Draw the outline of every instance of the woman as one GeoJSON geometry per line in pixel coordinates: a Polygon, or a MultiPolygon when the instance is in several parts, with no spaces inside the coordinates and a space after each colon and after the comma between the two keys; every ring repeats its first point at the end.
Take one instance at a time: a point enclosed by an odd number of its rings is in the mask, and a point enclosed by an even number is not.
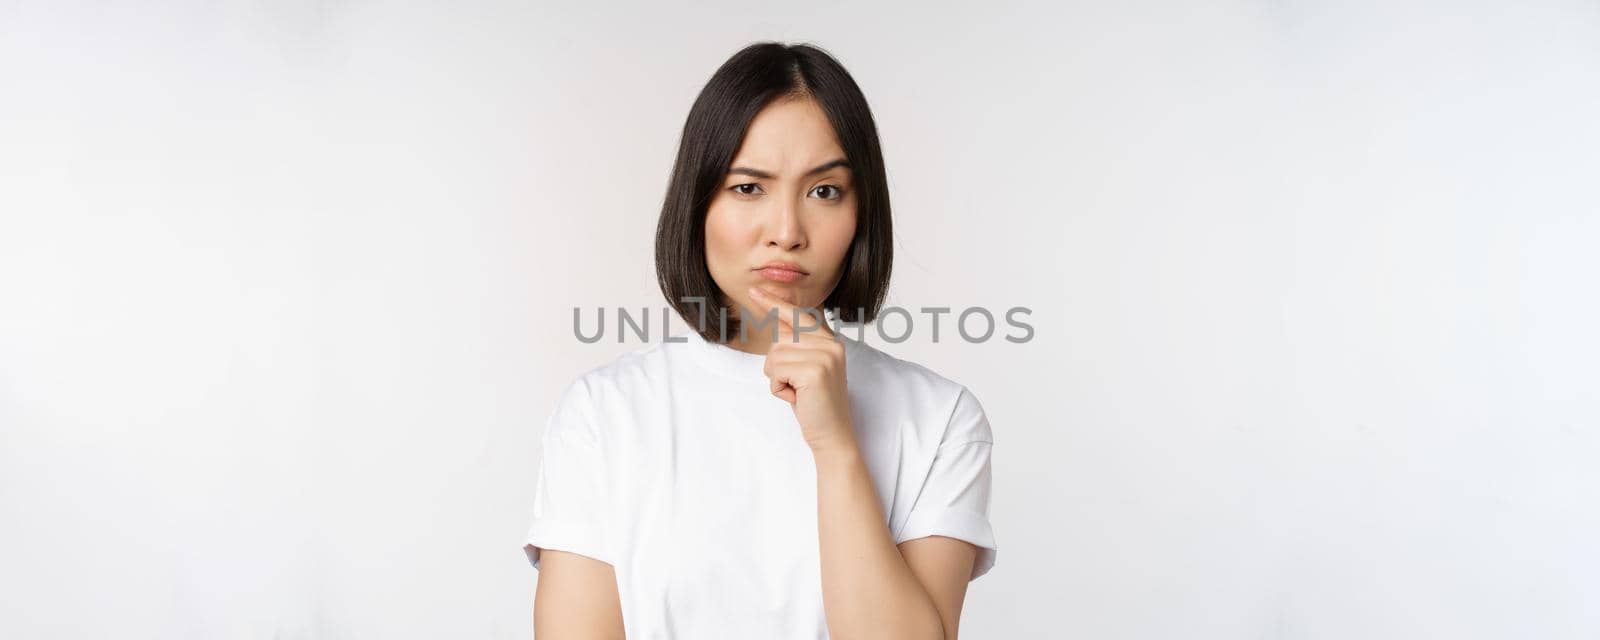
{"type": "Polygon", "coordinates": [[[540,573],[534,607],[535,635],[553,638],[955,638],[967,584],[994,565],[996,545],[988,519],[992,433],[980,403],[966,388],[919,365],[889,356],[804,311],[820,307],[859,327],[875,319],[887,291],[892,256],[890,210],[883,162],[870,109],[854,80],[833,58],[813,46],[762,43],[740,50],[713,74],[688,115],[657,231],[656,260],[660,290],[692,329],[588,371],[564,390],[546,428],[533,522],[523,549],[540,573]]]}

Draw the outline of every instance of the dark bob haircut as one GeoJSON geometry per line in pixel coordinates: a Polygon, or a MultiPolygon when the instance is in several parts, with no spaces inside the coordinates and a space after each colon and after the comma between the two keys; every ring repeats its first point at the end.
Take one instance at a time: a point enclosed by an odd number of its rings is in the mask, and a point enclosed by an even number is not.
{"type": "Polygon", "coordinates": [[[712,76],[696,98],[687,117],[656,230],[655,256],[658,285],[674,310],[709,342],[722,343],[737,335],[739,312],[723,306],[728,302],[712,278],[706,261],[704,225],[708,207],[731,165],[752,120],[766,105],[784,98],[813,98],[825,113],[846,156],[857,196],[856,232],[841,267],[839,280],[820,307],[835,312],[840,322],[865,323],[875,320],[886,296],[892,265],[891,213],[885,170],[875,124],[863,93],[845,68],[828,53],[812,45],[765,42],[750,45],[734,54],[712,76]],[[719,318],[719,310],[727,313],[725,325],[719,318]]]}

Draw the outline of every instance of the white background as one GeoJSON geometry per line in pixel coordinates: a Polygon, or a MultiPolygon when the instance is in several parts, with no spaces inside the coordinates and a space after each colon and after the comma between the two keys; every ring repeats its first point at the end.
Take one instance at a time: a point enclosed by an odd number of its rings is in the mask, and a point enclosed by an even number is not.
{"type": "Polygon", "coordinates": [[[662,307],[651,266],[652,233],[684,115],[713,69],[752,40],[812,41],[834,53],[860,82],[879,120],[898,231],[893,305],[1032,307],[1033,343],[928,341],[875,345],[971,386],[994,424],[996,569],[972,584],[962,628],[966,638],[1600,638],[1600,311],[1594,278],[1600,273],[1600,5],[1573,3],[1149,2],[1046,7],[831,3],[590,6],[441,5],[409,8],[350,2],[84,4],[0,1],[0,630],[5,638],[527,638],[535,574],[519,547],[529,521],[542,423],[563,383],[639,343],[586,345],[571,337],[571,307],[662,307]]]}

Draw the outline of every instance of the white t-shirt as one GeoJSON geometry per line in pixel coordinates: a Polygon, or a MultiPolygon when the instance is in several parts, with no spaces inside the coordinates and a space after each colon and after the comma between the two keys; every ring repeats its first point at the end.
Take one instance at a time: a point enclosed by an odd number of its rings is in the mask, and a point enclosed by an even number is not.
{"type": "MultiPolygon", "coordinates": [[[[563,391],[546,427],[532,523],[523,550],[537,570],[540,548],[568,551],[607,562],[614,567],[627,637],[633,640],[664,638],[828,638],[821,586],[814,460],[788,402],[770,394],[761,356],[707,341],[692,330],[664,342],[642,347],[583,374],[563,391]]],[[[981,405],[970,391],[920,365],[897,359],[850,337],[845,334],[848,393],[857,436],[895,543],[936,534],[966,540],[980,548],[971,580],[987,572],[995,563],[996,545],[989,518],[991,430],[981,405]]]]}

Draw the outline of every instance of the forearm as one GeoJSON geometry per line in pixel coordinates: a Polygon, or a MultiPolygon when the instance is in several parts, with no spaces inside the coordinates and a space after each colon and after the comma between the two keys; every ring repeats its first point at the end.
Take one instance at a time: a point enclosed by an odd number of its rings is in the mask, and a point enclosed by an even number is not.
{"type": "Polygon", "coordinates": [[[846,640],[865,638],[943,639],[945,633],[932,599],[904,561],[886,525],[878,494],[857,444],[853,440],[834,447],[815,449],[822,586],[825,612],[831,637],[846,640]]]}

